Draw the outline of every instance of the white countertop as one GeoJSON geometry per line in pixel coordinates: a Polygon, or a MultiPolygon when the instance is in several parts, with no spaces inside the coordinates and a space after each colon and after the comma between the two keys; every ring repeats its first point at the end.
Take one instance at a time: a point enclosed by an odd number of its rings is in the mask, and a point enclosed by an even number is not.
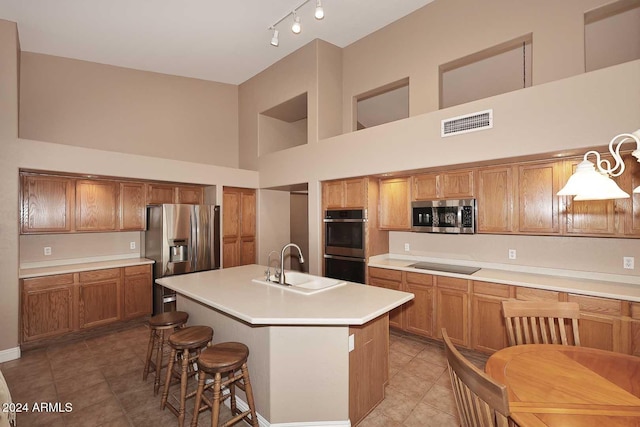
{"type": "Polygon", "coordinates": [[[266,267],[254,264],[245,266],[167,277],[156,280],[156,282],[181,294],[253,325],[361,325],[393,309],[414,298],[414,294],[352,283],[336,287],[311,295],[304,295],[292,292],[280,287],[252,282],[254,278],[263,278],[266,267]]]}
{"type": "Polygon", "coordinates": [[[100,261],[88,261],[84,262],[80,261],[72,263],[67,263],[59,265],[44,266],[42,267],[20,268],[19,275],[20,279],[62,274],[104,269],[124,267],[148,264],[153,264],[154,260],[138,257],[133,258],[125,258],[100,261]]]}
{"type": "Polygon", "coordinates": [[[556,270],[540,268],[494,265],[483,263],[457,262],[454,260],[398,255],[400,254],[387,254],[371,257],[367,266],[446,276],[518,286],[572,293],[637,302],[640,302],[640,276],[625,276],[600,273],[584,273],[565,270],[556,270]],[[446,264],[480,267],[480,270],[470,275],[418,269],[409,266],[417,262],[430,262],[446,264]]]}

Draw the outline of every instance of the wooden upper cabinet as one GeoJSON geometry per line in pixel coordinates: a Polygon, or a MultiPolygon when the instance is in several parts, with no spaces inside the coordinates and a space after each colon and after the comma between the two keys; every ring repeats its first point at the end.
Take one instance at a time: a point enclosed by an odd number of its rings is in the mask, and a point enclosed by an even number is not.
{"type": "Polygon", "coordinates": [[[76,180],[76,231],[114,231],[118,229],[118,197],[119,189],[118,184],[114,181],[106,181],[76,180]]]}
{"type": "Polygon", "coordinates": [[[509,233],[514,231],[513,210],[514,199],[513,180],[513,168],[510,166],[495,167],[485,168],[478,170],[477,189],[477,204],[478,216],[477,220],[478,230],[481,233],[509,233]]]}
{"type": "Polygon", "coordinates": [[[547,162],[543,163],[522,164],[518,166],[518,231],[522,233],[541,234],[560,233],[559,220],[559,198],[556,194],[560,189],[562,169],[560,162],[547,162]]]}
{"type": "Polygon", "coordinates": [[[133,231],[137,230],[144,231],[146,227],[146,210],[145,187],[144,183],[128,182],[120,182],[120,224],[119,229],[125,231],[133,231]]]}
{"type": "Polygon", "coordinates": [[[196,186],[176,186],[176,203],[185,204],[203,204],[204,192],[202,187],[196,186]]]}
{"type": "Polygon", "coordinates": [[[379,182],[379,207],[378,228],[386,230],[411,230],[411,177],[404,177],[398,178],[381,179],[379,182]]]}
{"type": "Polygon", "coordinates": [[[430,173],[413,176],[413,200],[453,199],[459,199],[470,198],[474,196],[474,173],[471,169],[470,170],[455,171],[439,173],[430,173]]]}
{"type": "Polygon", "coordinates": [[[323,183],[323,205],[324,209],[340,209],[345,208],[354,209],[361,208],[363,209],[367,207],[367,178],[353,178],[351,179],[328,181],[323,183]]]}
{"type": "Polygon", "coordinates": [[[174,203],[175,186],[167,184],[149,183],[147,186],[147,204],[170,204],[174,203]]]}
{"type": "Polygon", "coordinates": [[[74,214],[73,210],[75,189],[73,179],[53,176],[43,176],[25,174],[21,176],[22,190],[21,195],[22,199],[21,214],[21,233],[68,232],[74,230],[74,214]]]}

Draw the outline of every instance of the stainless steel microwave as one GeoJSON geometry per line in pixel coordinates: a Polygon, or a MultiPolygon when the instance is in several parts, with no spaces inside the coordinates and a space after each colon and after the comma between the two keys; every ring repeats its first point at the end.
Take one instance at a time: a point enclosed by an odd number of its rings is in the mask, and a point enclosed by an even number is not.
{"type": "Polygon", "coordinates": [[[471,234],[475,233],[476,227],[476,199],[463,199],[461,200],[444,200],[418,201],[412,202],[412,231],[421,232],[441,233],[464,234],[471,234]]]}

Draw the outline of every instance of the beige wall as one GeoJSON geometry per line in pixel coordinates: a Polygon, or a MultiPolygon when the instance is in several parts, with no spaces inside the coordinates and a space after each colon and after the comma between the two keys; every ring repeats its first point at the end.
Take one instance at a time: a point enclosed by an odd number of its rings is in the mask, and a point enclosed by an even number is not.
{"type": "MultiPolygon", "coordinates": [[[[258,200],[257,226],[258,230],[258,245],[257,262],[262,265],[267,265],[269,253],[276,250],[277,255],[272,255],[271,261],[274,268],[277,264],[277,259],[279,259],[280,251],[284,245],[290,242],[290,203],[289,192],[285,191],[271,190],[263,189],[259,191],[258,200]]],[[[289,264],[287,262],[284,267],[289,268],[289,264]]]]}
{"type": "Polygon", "coordinates": [[[17,148],[15,144],[18,128],[18,68],[19,43],[16,23],[0,20],[0,95],[0,154],[0,181],[2,185],[0,196],[0,295],[0,360],[9,360],[18,356],[16,348],[18,339],[18,283],[17,279],[18,267],[18,169],[16,164],[17,148]]]}
{"type": "Polygon", "coordinates": [[[21,65],[20,137],[24,138],[119,152],[238,168],[238,101],[237,86],[195,79],[173,76],[27,52],[21,52],[21,65]]]}
{"type": "Polygon", "coordinates": [[[288,122],[260,114],[258,118],[259,136],[259,145],[258,150],[260,154],[267,154],[307,143],[307,124],[308,120],[304,119],[293,122],[288,122]]]}

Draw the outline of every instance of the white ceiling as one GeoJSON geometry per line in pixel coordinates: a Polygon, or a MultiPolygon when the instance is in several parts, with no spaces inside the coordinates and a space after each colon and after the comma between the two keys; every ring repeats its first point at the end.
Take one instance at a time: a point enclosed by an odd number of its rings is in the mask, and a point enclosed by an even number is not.
{"type": "Polygon", "coordinates": [[[18,23],[21,50],[71,58],[131,68],[233,84],[240,84],[282,58],[316,38],[344,47],[427,4],[434,0],[322,0],[326,18],[320,21],[314,19],[315,0],[311,0],[298,11],[302,24],[302,34],[294,35],[290,29],[292,21],[290,16],[277,26],[280,33],[280,44],[278,48],[270,45],[272,33],[268,28],[301,4],[301,0],[18,0],[0,0],[0,18],[18,23]]]}

